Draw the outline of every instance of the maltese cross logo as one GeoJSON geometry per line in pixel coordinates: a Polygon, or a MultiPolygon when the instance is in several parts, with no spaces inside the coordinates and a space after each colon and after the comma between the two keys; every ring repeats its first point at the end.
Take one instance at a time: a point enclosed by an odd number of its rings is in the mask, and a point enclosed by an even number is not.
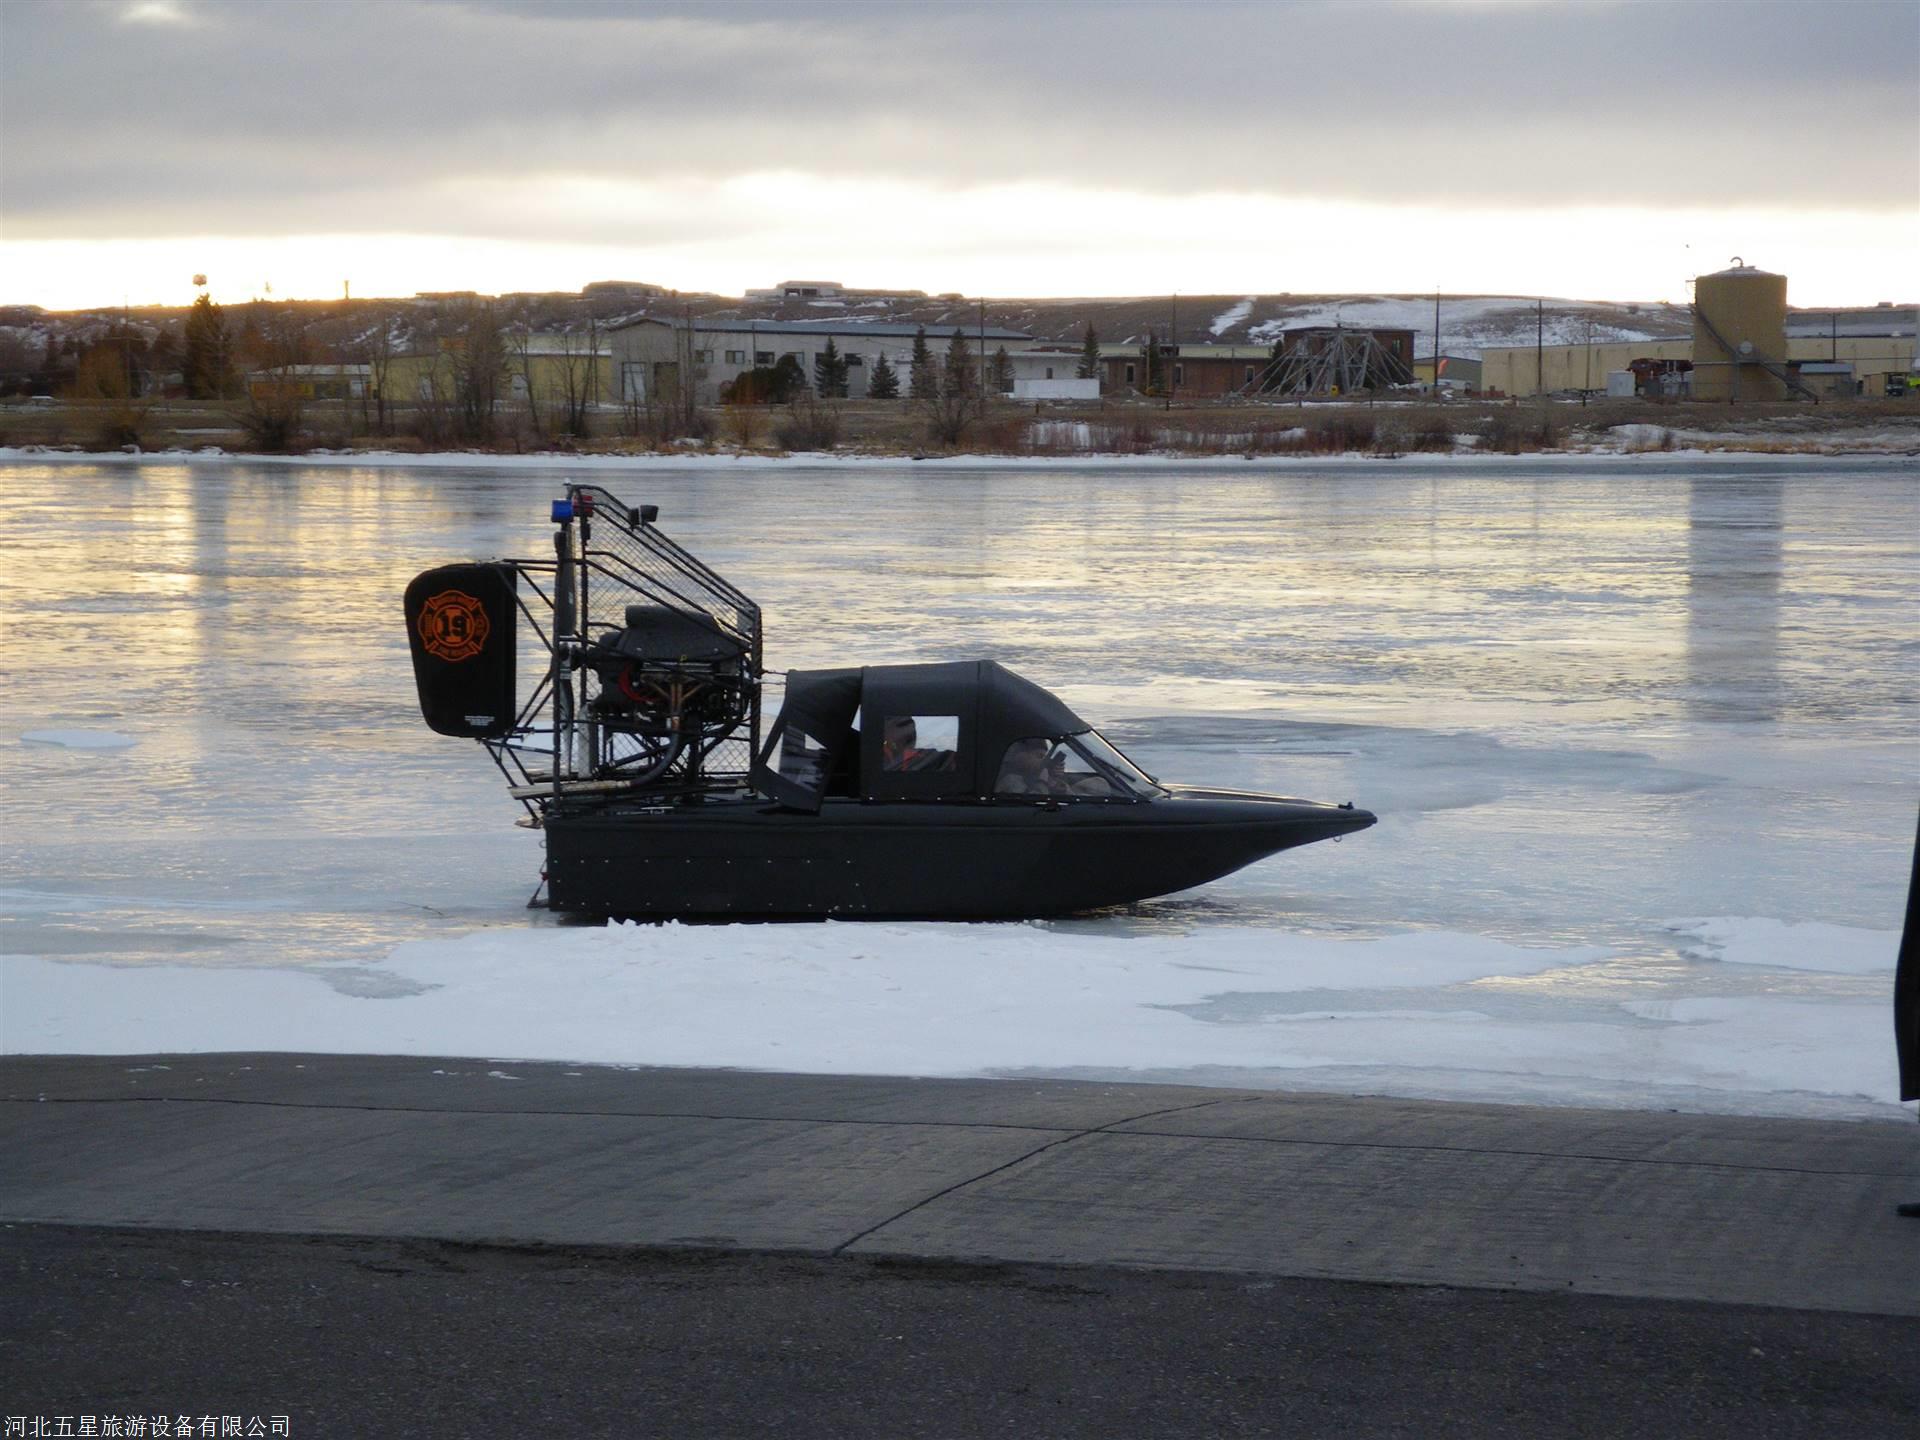
{"type": "Polygon", "coordinates": [[[489,633],[490,625],[484,607],[478,599],[458,590],[448,590],[433,596],[426,601],[417,620],[417,628],[424,647],[428,653],[444,661],[457,663],[470,659],[481,653],[489,633]]]}

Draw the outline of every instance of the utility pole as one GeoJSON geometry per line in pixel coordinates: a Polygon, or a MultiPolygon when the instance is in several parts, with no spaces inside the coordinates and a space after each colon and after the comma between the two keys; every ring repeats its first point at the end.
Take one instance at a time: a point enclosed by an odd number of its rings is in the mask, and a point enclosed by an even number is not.
{"type": "Polygon", "coordinates": [[[977,403],[977,411],[980,417],[984,418],[986,411],[987,383],[987,354],[985,344],[985,301],[983,296],[978,303],[978,359],[980,379],[977,403]]]}
{"type": "Polygon", "coordinates": [[[1163,363],[1163,376],[1166,387],[1165,409],[1170,411],[1175,386],[1174,381],[1174,368],[1175,358],[1178,354],[1177,329],[1177,292],[1173,293],[1170,304],[1170,321],[1166,351],[1163,363]]]}
{"type": "Polygon", "coordinates": [[[1441,292],[1437,284],[1434,311],[1434,330],[1432,364],[1432,388],[1436,399],[1440,392],[1441,358],[1441,337],[1440,328],[1441,292]]]}
{"type": "Polygon", "coordinates": [[[691,429],[695,413],[695,383],[694,368],[695,354],[693,325],[690,302],[683,302],[683,326],[684,342],[680,348],[684,354],[684,366],[675,400],[676,409],[680,412],[684,423],[691,429]]]}
{"type": "Polygon", "coordinates": [[[1545,391],[1544,380],[1544,299],[1537,299],[1536,376],[1536,389],[1544,404],[1545,391]]]}

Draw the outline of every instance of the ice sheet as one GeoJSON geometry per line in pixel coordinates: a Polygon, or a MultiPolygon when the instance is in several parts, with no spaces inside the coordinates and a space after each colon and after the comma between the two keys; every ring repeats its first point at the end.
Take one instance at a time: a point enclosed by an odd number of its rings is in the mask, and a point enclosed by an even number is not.
{"type": "MultiPolygon", "coordinates": [[[[1598,1085],[1762,1091],[1891,1104],[1897,1095],[1891,1057],[1864,1043],[1884,1024],[1884,1009],[1869,1004],[1749,999],[1630,1001],[1579,1019],[1501,1015],[1501,987],[1601,964],[1610,956],[1591,947],[1533,950],[1455,933],[1399,934],[1368,941],[1247,930],[1124,939],[1036,925],[815,925],[505,929],[400,946],[381,969],[382,985],[370,994],[352,969],[304,972],[101,966],[13,956],[5,961],[4,1047],[9,1053],[306,1050],[922,1075],[1135,1068],[1192,1078],[1219,1066],[1283,1087],[1302,1070],[1396,1065],[1430,1073],[1503,1074],[1523,1093],[1536,1077],[1598,1085]],[[1409,1007],[1391,997],[1410,990],[1457,995],[1455,1008],[1409,1007]],[[1208,1008],[1225,991],[1260,995],[1264,1010],[1208,1008]]],[[[1422,1093],[1422,1084],[1386,1084],[1395,1093],[1422,1093]]]]}
{"type": "Polygon", "coordinates": [[[1905,461],[1701,460],[1658,454],[1624,461],[1443,458],[1421,469],[1374,462],[775,462],[333,457],[270,464],[219,458],[0,463],[0,542],[37,560],[0,571],[0,738],[71,730],[139,739],[120,753],[13,742],[0,813],[0,1017],[8,1043],[73,1048],[311,1045],[677,1062],[1112,1076],[1520,1100],[1886,1116],[1887,973],[1913,838],[1920,490],[1905,461]],[[1357,802],[1382,818],[1366,833],[1273,858],[1196,891],[1040,928],[790,927],[604,934],[561,929],[524,908],[542,857],[480,752],[421,727],[396,597],[412,573],[442,560],[540,551],[547,498],[572,473],[662,507],[662,525],[764,605],[774,667],[994,657],[1050,687],[1153,771],[1173,779],[1357,802]]]}
{"type": "Polygon", "coordinates": [[[1814,922],[1786,922],[1769,918],[1721,917],[1673,921],[1670,928],[1685,939],[1683,953],[1726,963],[1843,974],[1893,973],[1898,956],[1899,934],[1814,922]]]}
{"type": "Polygon", "coordinates": [[[135,746],[139,742],[133,737],[109,731],[74,729],[44,729],[24,732],[19,737],[22,742],[83,751],[109,751],[126,749],[135,746]]]}

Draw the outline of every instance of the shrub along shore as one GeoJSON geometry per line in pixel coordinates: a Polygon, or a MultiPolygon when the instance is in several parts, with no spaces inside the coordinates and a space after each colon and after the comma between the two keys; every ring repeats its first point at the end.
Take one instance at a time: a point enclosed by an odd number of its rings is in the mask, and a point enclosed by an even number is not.
{"type": "Polygon", "coordinates": [[[1635,400],[1505,400],[1484,398],[1176,404],[1137,398],[1072,403],[993,400],[958,418],[917,402],[825,401],[807,397],[791,404],[702,407],[688,411],[606,406],[585,415],[584,434],[545,434],[509,407],[495,417],[490,441],[475,444],[421,431],[404,409],[375,426],[356,402],[269,403],[184,401],[11,401],[0,403],[0,447],[38,446],[90,451],[213,449],[244,453],[368,450],[399,453],[590,454],[761,454],[840,452],[857,455],[971,454],[1032,457],[1117,455],[1274,456],[1530,453],[1689,450],[1765,453],[1920,454],[1920,403],[1897,400],[1739,404],[1635,400]]]}

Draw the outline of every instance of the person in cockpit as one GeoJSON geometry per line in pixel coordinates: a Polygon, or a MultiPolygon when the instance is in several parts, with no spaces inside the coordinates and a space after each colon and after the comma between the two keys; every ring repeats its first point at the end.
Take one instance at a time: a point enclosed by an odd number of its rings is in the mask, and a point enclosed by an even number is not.
{"type": "Polygon", "coordinates": [[[1028,737],[1011,744],[1003,760],[1001,774],[996,784],[996,793],[1004,795],[1054,795],[1111,796],[1112,788],[1105,780],[1095,774],[1069,774],[1066,768],[1068,753],[1064,747],[1058,748],[1047,737],[1028,737]]]}

